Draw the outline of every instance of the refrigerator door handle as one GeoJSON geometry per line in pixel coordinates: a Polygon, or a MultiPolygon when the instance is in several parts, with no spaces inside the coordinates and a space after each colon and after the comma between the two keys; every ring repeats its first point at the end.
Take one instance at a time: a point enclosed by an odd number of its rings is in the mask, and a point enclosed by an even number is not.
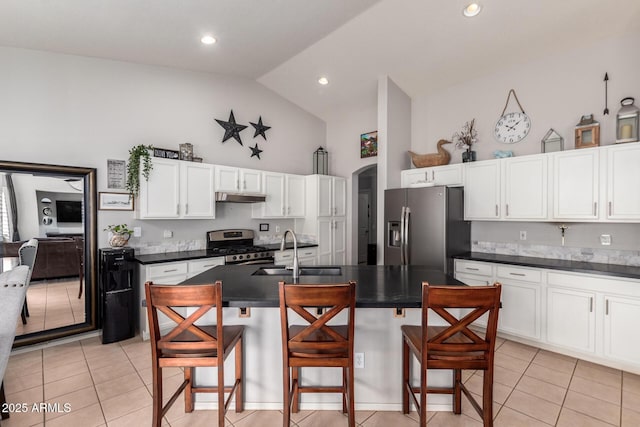
{"type": "Polygon", "coordinates": [[[405,229],[404,233],[405,237],[404,242],[404,249],[405,253],[404,258],[404,264],[406,265],[410,264],[409,241],[410,237],[409,233],[410,217],[411,212],[409,207],[405,207],[405,214],[404,223],[405,229]]]}
{"type": "Polygon", "coordinates": [[[405,231],[405,208],[406,207],[402,206],[401,211],[400,232],[400,264],[403,265],[405,264],[404,253],[405,231]]]}

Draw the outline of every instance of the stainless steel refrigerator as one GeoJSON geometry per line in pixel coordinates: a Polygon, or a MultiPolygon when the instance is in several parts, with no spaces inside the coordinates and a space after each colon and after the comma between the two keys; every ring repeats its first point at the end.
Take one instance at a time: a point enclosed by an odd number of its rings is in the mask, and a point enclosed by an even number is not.
{"type": "Polygon", "coordinates": [[[385,190],[385,205],[384,216],[385,230],[384,265],[419,265],[428,266],[453,275],[453,255],[470,251],[470,222],[464,220],[463,197],[463,187],[456,187],[435,186],[433,187],[409,188],[385,190]]]}

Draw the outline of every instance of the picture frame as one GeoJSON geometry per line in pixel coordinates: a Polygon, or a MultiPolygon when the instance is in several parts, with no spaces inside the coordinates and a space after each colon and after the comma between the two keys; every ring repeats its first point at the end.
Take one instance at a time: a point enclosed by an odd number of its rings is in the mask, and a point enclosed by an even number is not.
{"type": "Polygon", "coordinates": [[[377,156],[378,149],[377,145],[378,139],[378,130],[370,132],[361,134],[360,137],[360,157],[365,158],[377,156]]]}
{"type": "Polygon", "coordinates": [[[127,193],[103,192],[99,192],[98,201],[98,210],[123,211],[134,211],[134,198],[131,194],[127,193]]]}
{"type": "Polygon", "coordinates": [[[153,156],[155,157],[172,159],[179,160],[180,158],[180,152],[176,150],[172,150],[160,148],[155,148],[154,146],[153,151],[153,156]]]}

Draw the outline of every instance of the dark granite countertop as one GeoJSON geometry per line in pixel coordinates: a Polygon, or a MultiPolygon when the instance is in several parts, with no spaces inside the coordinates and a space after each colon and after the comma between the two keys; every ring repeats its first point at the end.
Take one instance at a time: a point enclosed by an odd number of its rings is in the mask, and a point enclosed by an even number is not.
{"type": "Polygon", "coordinates": [[[206,250],[194,250],[192,251],[186,251],[151,254],[141,255],[135,254],[135,260],[142,265],[161,263],[192,260],[197,259],[216,257],[206,250]]]}
{"type": "MultiPolygon", "coordinates": [[[[345,283],[350,280],[357,281],[356,307],[377,308],[383,307],[414,308],[421,308],[421,285],[424,280],[434,284],[463,284],[440,271],[418,266],[340,266],[342,275],[332,276],[301,276],[299,283],[345,283]]],[[[282,280],[291,283],[291,276],[265,276],[253,275],[260,267],[270,267],[263,265],[226,265],[215,267],[183,282],[180,284],[197,284],[212,283],[220,279],[223,284],[223,300],[225,306],[244,307],[279,307],[278,282],[282,280]]]]}
{"type": "Polygon", "coordinates": [[[453,258],[474,261],[480,261],[521,266],[568,271],[601,275],[640,279],[640,267],[628,266],[615,264],[593,263],[589,262],[542,258],[517,256],[475,252],[471,252],[455,256],[453,258]]]}

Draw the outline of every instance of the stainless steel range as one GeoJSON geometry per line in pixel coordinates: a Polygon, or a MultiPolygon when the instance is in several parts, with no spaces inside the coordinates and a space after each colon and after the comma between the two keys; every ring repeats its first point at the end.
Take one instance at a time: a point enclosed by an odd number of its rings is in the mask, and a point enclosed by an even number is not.
{"type": "Polygon", "coordinates": [[[254,245],[254,231],[249,229],[228,229],[224,230],[216,230],[207,232],[207,251],[213,256],[224,256],[226,265],[235,264],[274,264],[274,251],[268,247],[254,245]]]}

